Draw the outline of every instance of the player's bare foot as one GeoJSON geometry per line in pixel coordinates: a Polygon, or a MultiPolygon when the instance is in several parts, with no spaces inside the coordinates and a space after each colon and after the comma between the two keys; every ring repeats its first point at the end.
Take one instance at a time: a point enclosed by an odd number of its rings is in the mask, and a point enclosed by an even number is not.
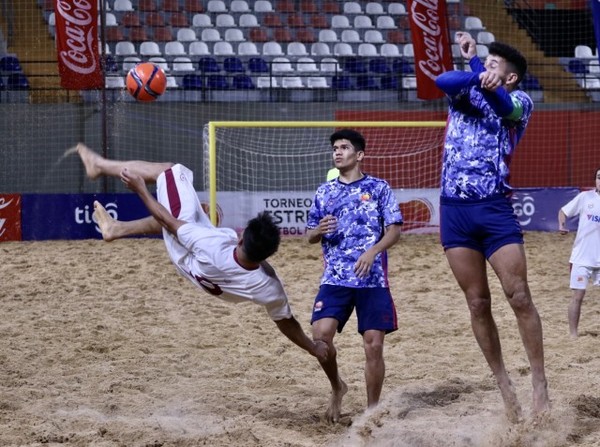
{"type": "Polygon", "coordinates": [[[341,407],[343,396],[348,392],[348,388],[345,382],[340,379],[338,386],[333,390],[330,399],[329,406],[326,412],[325,416],[328,423],[335,423],[339,422],[341,413],[341,407]]]}
{"type": "Polygon", "coordinates": [[[103,239],[108,242],[112,241],[117,238],[114,233],[114,229],[116,222],[108,213],[104,207],[97,201],[94,201],[94,210],[93,217],[95,218],[102,235],[103,239]]]}
{"type": "Polygon", "coordinates": [[[79,142],[75,148],[81,159],[86,171],[86,175],[91,179],[95,179],[101,175],[101,171],[97,163],[102,159],[102,157],[84,144],[79,142]]]}
{"type": "Polygon", "coordinates": [[[547,386],[547,382],[543,380],[543,382],[533,385],[533,403],[532,407],[533,415],[536,416],[544,413],[550,410],[550,402],[548,394],[547,386]]]}
{"type": "Polygon", "coordinates": [[[499,385],[500,390],[502,398],[504,403],[506,415],[508,419],[511,423],[519,423],[522,419],[522,411],[520,403],[518,401],[515,389],[513,384],[509,381],[506,385],[499,385]]]}

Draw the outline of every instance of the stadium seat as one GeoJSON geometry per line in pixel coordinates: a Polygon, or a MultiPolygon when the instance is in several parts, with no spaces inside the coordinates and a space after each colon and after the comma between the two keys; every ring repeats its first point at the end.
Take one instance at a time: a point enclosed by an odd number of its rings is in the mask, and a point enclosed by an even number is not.
{"type": "Polygon", "coordinates": [[[600,62],[597,58],[588,62],[588,71],[590,74],[594,74],[597,78],[600,76],[600,62]]]}
{"type": "Polygon", "coordinates": [[[295,57],[308,56],[308,53],[304,44],[300,42],[290,42],[286,48],[286,52],[289,57],[295,57]]]}
{"type": "Polygon", "coordinates": [[[272,3],[268,0],[256,0],[254,4],[254,11],[264,13],[273,11],[272,3]]]}
{"type": "Polygon", "coordinates": [[[414,47],[412,43],[408,43],[403,46],[403,56],[409,58],[413,58],[414,56],[414,47]]]}
{"type": "Polygon", "coordinates": [[[480,18],[475,16],[469,16],[465,18],[465,29],[468,30],[475,30],[473,31],[481,30],[485,29],[480,18]]]}
{"type": "Polygon", "coordinates": [[[184,74],[181,84],[184,89],[191,90],[201,90],[203,87],[202,76],[200,75],[190,73],[185,75],[184,74]]]}
{"type": "Polygon", "coordinates": [[[574,53],[574,57],[579,58],[587,59],[588,58],[594,58],[594,54],[593,53],[592,48],[587,45],[577,45],[575,48],[574,53]]]}
{"type": "Polygon", "coordinates": [[[167,82],[166,84],[168,89],[176,88],[180,87],[179,86],[175,77],[173,76],[166,76],[167,82]]]}
{"type": "Polygon", "coordinates": [[[403,58],[394,59],[392,62],[392,72],[399,74],[414,74],[414,67],[409,61],[402,57],[403,58]]]}
{"type": "Polygon", "coordinates": [[[130,0],[115,0],[113,4],[113,11],[123,12],[127,12],[135,10],[134,9],[130,0]]]}
{"type": "Polygon", "coordinates": [[[218,74],[214,75],[207,76],[207,81],[206,86],[208,89],[215,90],[224,90],[229,89],[229,83],[226,76],[218,74]]]}
{"type": "Polygon", "coordinates": [[[311,15],[310,21],[310,25],[315,29],[324,29],[329,27],[329,23],[327,18],[324,14],[320,14],[319,13],[311,15]]]}
{"type": "Polygon", "coordinates": [[[156,57],[151,57],[147,60],[157,65],[161,68],[162,68],[164,72],[169,72],[170,70],[168,63],[165,58],[158,56],[154,56],[156,57]]]}
{"type": "Polygon", "coordinates": [[[399,57],[401,56],[399,47],[395,44],[389,43],[384,43],[380,48],[380,52],[381,56],[392,58],[390,57],[399,57]]]}
{"type": "Polygon", "coordinates": [[[273,37],[275,41],[281,44],[282,43],[288,43],[293,41],[293,38],[289,28],[285,27],[286,28],[275,28],[273,31],[273,37]]]}
{"type": "Polygon", "coordinates": [[[388,43],[399,44],[405,44],[410,42],[409,38],[408,38],[406,33],[402,30],[392,30],[387,32],[386,40],[388,43]]]}
{"type": "Polygon", "coordinates": [[[315,60],[309,57],[300,57],[296,62],[296,71],[300,73],[308,73],[319,72],[319,68],[317,66],[315,60]]]}
{"type": "Polygon", "coordinates": [[[362,42],[362,40],[359,33],[354,29],[350,29],[348,30],[343,30],[341,33],[341,41],[344,42],[351,44],[357,44],[362,42]]]}
{"type": "Polygon", "coordinates": [[[351,90],[355,88],[355,86],[351,77],[346,75],[336,75],[331,78],[331,88],[335,90],[351,90]]]}
{"type": "Polygon", "coordinates": [[[164,27],[157,27],[152,30],[153,34],[153,40],[159,42],[167,42],[173,40],[174,37],[172,31],[170,27],[162,26],[164,27]]]}
{"type": "Polygon", "coordinates": [[[122,67],[123,73],[127,73],[134,67],[139,63],[142,62],[140,58],[136,56],[128,56],[123,59],[122,67]]]}
{"type": "Polygon", "coordinates": [[[148,35],[146,31],[146,28],[142,27],[137,27],[129,29],[129,35],[128,37],[129,41],[136,43],[140,43],[149,39],[148,35]]]}
{"type": "Polygon", "coordinates": [[[177,31],[177,40],[181,42],[193,42],[197,40],[198,40],[196,34],[194,30],[190,28],[182,28],[177,31]]]}
{"type": "Polygon", "coordinates": [[[6,55],[0,59],[0,72],[3,74],[11,74],[17,72],[21,72],[23,71],[19,61],[18,57],[14,56],[10,56],[6,55]]]}
{"type": "Polygon", "coordinates": [[[485,45],[480,44],[476,44],[476,52],[478,57],[482,58],[486,58],[489,54],[489,50],[487,46],[485,45]]]}
{"type": "Polygon", "coordinates": [[[225,33],[224,37],[226,42],[232,42],[236,43],[238,42],[242,42],[246,40],[243,33],[241,29],[235,28],[231,28],[226,30],[225,29],[225,33]]]}
{"type": "Polygon", "coordinates": [[[209,49],[207,44],[204,42],[198,41],[194,41],[196,42],[191,42],[188,49],[188,52],[190,56],[199,56],[210,55],[211,53],[209,49]]]}
{"type": "Polygon", "coordinates": [[[214,55],[219,56],[232,56],[236,54],[233,49],[232,43],[224,41],[220,41],[222,42],[216,42],[213,47],[212,51],[214,55]]]}
{"type": "Polygon", "coordinates": [[[390,90],[397,90],[399,85],[398,78],[396,75],[391,75],[387,76],[383,76],[380,81],[380,87],[381,89],[390,90]]]}
{"type": "Polygon", "coordinates": [[[201,72],[206,73],[216,73],[221,72],[221,68],[219,64],[215,58],[210,56],[204,56],[199,59],[198,64],[198,68],[201,72]]]}
{"type": "Polygon", "coordinates": [[[338,73],[342,71],[341,67],[337,59],[333,58],[323,58],[320,62],[320,71],[323,73],[338,73]]]}
{"type": "MultiPolygon", "coordinates": [[[[113,27],[118,26],[117,18],[116,17],[113,13],[107,12],[105,15],[105,26],[109,27],[113,27]]],[[[100,26],[101,22],[101,18],[102,17],[98,16],[98,23],[100,26]]]]}
{"type": "Polygon", "coordinates": [[[157,12],[149,12],[144,15],[144,24],[149,27],[160,27],[165,26],[165,22],[164,17],[161,13],[157,12]]]}
{"type": "Polygon", "coordinates": [[[201,0],[184,0],[184,5],[183,10],[190,14],[202,13],[204,12],[203,1],[201,0]]]}
{"type": "Polygon", "coordinates": [[[388,4],[387,12],[391,15],[406,15],[407,13],[406,9],[404,5],[404,4],[397,2],[393,2],[388,4]]]}
{"type": "Polygon", "coordinates": [[[573,74],[576,75],[581,76],[579,75],[584,75],[588,72],[586,64],[581,60],[579,59],[571,59],[568,63],[568,71],[573,74]]]}
{"type": "Polygon", "coordinates": [[[366,59],[361,57],[347,57],[343,63],[343,67],[344,71],[351,73],[368,73],[368,65],[366,59]]]}
{"type": "Polygon", "coordinates": [[[199,14],[194,14],[192,18],[192,26],[198,28],[208,28],[213,27],[213,25],[212,20],[210,15],[202,13],[197,13],[199,14]]]}
{"type": "Polygon", "coordinates": [[[319,6],[317,2],[310,0],[302,0],[300,3],[299,8],[300,12],[307,14],[315,14],[319,12],[319,6]]]}
{"type": "Polygon", "coordinates": [[[125,35],[124,37],[123,31],[121,27],[112,27],[110,28],[106,28],[105,31],[105,38],[106,42],[113,43],[115,43],[120,42],[125,40],[125,35]]]}
{"type": "Polygon", "coordinates": [[[174,12],[166,17],[165,22],[167,26],[171,26],[175,28],[187,28],[191,25],[186,14],[182,12],[174,12]]]}
{"type": "Polygon", "coordinates": [[[121,89],[125,88],[125,81],[123,77],[121,76],[107,76],[105,79],[105,88],[110,89],[121,89]]]}
{"type": "Polygon", "coordinates": [[[227,8],[225,2],[221,0],[209,0],[207,4],[207,11],[211,13],[216,13],[227,12],[227,8]]]}
{"type": "Polygon", "coordinates": [[[357,54],[360,56],[365,57],[374,57],[379,55],[377,51],[377,47],[373,44],[369,43],[363,43],[358,46],[357,54]]]}
{"type": "Polygon", "coordinates": [[[331,19],[331,28],[336,29],[340,28],[343,29],[347,28],[351,28],[351,25],[349,20],[347,16],[341,15],[334,15],[331,19]]]}
{"type": "Polygon", "coordinates": [[[311,45],[311,49],[310,54],[313,56],[327,56],[331,55],[331,50],[328,44],[324,42],[316,42],[311,45]]]}
{"type": "Polygon", "coordinates": [[[385,12],[382,4],[378,2],[368,2],[365,9],[366,14],[371,15],[380,15],[385,14],[385,12]]]}
{"type": "Polygon", "coordinates": [[[374,76],[370,75],[360,75],[356,77],[356,88],[362,90],[375,90],[379,89],[379,84],[374,76]]]}
{"type": "Polygon", "coordinates": [[[407,76],[402,78],[402,88],[405,89],[413,90],[417,88],[417,84],[416,77],[414,76],[407,76]]]}
{"type": "Polygon", "coordinates": [[[186,51],[184,46],[181,42],[177,41],[170,41],[165,44],[164,50],[164,54],[167,56],[171,57],[184,56],[186,55],[186,51]]]}
{"type": "Polygon", "coordinates": [[[365,15],[359,15],[354,17],[354,22],[353,20],[354,28],[359,29],[367,29],[374,28],[374,26],[370,17],[365,15]]]}
{"type": "Polygon", "coordinates": [[[261,76],[256,79],[256,87],[260,89],[263,88],[276,88],[278,87],[278,83],[276,78],[275,77],[267,76],[261,76]]]}
{"type": "Polygon", "coordinates": [[[230,73],[245,73],[245,68],[241,59],[237,57],[227,57],[223,62],[223,68],[225,72],[230,73]]]}
{"type": "Polygon", "coordinates": [[[253,42],[243,42],[238,45],[237,51],[239,56],[253,56],[258,55],[260,54],[256,46],[253,42]]]}
{"type": "Polygon", "coordinates": [[[111,55],[110,54],[106,54],[105,56],[104,63],[106,71],[106,72],[111,73],[115,73],[119,71],[119,67],[117,63],[115,58],[111,55]]]}
{"type": "Polygon", "coordinates": [[[271,12],[272,13],[266,13],[263,18],[262,23],[263,26],[274,28],[282,27],[283,25],[280,14],[279,13],[275,13],[271,12]]]}
{"type": "Polygon", "coordinates": [[[354,56],[355,54],[350,44],[345,42],[335,43],[333,50],[334,55],[339,57],[350,56],[354,56]]]}
{"type": "Polygon", "coordinates": [[[319,31],[318,40],[319,42],[323,42],[330,43],[339,42],[339,40],[337,34],[334,30],[330,29],[324,29],[319,31]]]}
{"type": "Polygon", "coordinates": [[[219,30],[212,28],[206,28],[201,31],[200,39],[204,42],[217,42],[222,41],[222,38],[220,33],[219,30]]]}
{"type": "Polygon", "coordinates": [[[232,28],[236,26],[235,20],[233,16],[230,14],[218,14],[216,17],[215,24],[217,27],[224,28],[232,28]]]}
{"type": "Polygon", "coordinates": [[[251,77],[247,75],[243,74],[238,74],[233,77],[232,82],[232,87],[235,89],[245,90],[254,89],[255,87],[251,77]]]}
{"type": "Polygon", "coordinates": [[[151,41],[145,41],[140,44],[139,54],[146,58],[156,56],[161,56],[162,54],[161,50],[157,42],[151,41]]]}
{"type": "Polygon", "coordinates": [[[138,0],[137,5],[137,10],[141,12],[154,12],[158,10],[156,0],[138,0]]]}
{"type": "Polygon", "coordinates": [[[259,57],[253,57],[249,59],[247,64],[249,72],[254,73],[269,73],[270,71],[268,63],[263,58],[259,57]]]}
{"type": "Polygon", "coordinates": [[[165,12],[170,13],[178,12],[181,10],[179,0],[162,0],[161,5],[161,10],[165,12]]]}
{"type": "Polygon", "coordinates": [[[290,73],[295,71],[289,59],[285,57],[275,57],[272,61],[272,73],[290,73]]]}
{"type": "Polygon", "coordinates": [[[180,56],[173,59],[172,65],[173,71],[178,72],[192,72],[196,71],[190,57],[180,56]]]}
{"type": "Polygon", "coordinates": [[[377,30],[367,30],[364,35],[364,40],[366,43],[377,44],[381,44],[385,43],[385,40],[381,32],[377,30]]]}
{"type": "Polygon", "coordinates": [[[121,24],[126,27],[131,28],[136,27],[140,27],[141,25],[141,21],[139,13],[136,11],[131,11],[124,13],[120,20],[121,24]]]}
{"type": "Polygon", "coordinates": [[[242,28],[260,27],[257,17],[254,14],[248,13],[246,14],[242,14],[239,18],[239,26],[242,28]]]}
{"type": "Polygon", "coordinates": [[[275,10],[281,13],[293,13],[296,11],[294,2],[291,0],[276,0],[275,6],[275,10]]]}
{"type": "Polygon", "coordinates": [[[542,86],[541,85],[536,77],[528,73],[529,74],[526,74],[520,85],[521,89],[526,91],[533,90],[542,90],[542,86]]]}
{"type": "Polygon", "coordinates": [[[343,13],[346,14],[361,14],[363,13],[361,5],[359,2],[351,1],[345,1],[343,5],[343,13]]]}
{"type": "Polygon", "coordinates": [[[269,41],[270,39],[268,33],[266,29],[261,27],[262,28],[252,28],[249,33],[249,39],[253,42],[259,43],[263,43],[269,41]]]}
{"type": "Polygon", "coordinates": [[[387,30],[388,29],[396,29],[398,28],[394,20],[391,16],[378,16],[376,22],[376,27],[379,29],[387,30]]]}
{"type": "Polygon", "coordinates": [[[137,51],[133,42],[127,41],[120,41],[122,42],[117,42],[115,48],[115,54],[118,56],[128,56],[137,55],[137,51]]]}
{"type": "Polygon", "coordinates": [[[266,56],[282,56],[285,54],[284,53],[281,46],[278,42],[270,41],[265,43],[264,44],[262,50],[262,54],[266,56]]]}
{"type": "Polygon", "coordinates": [[[307,25],[304,22],[303,16],[300,14],[293,13],[295,14],[289,14],[287,17],[287,25],[292,28],[303,28],[307,25]]]}
{"type": "Polygon", "coordinates": [[[478,31],[476,38],[476,42],[480,44],[488,45],[494,42],[495,38],[494,34],[488,31],[480,31],[479,33],[478,31]]]}
{"type": "Polygon", "coordinates": [[[295,34],[296,41],[298,41],[306,44],[307,43],[312,43],[316,42],[317,39],[312,29],[305,28],[301,28],[296,31],[296,36],[295,34]]]}
{"type": "Polygon", "coordinates": [[[233,0],[230,5],[230,8],[231,12],[238,13],[238,14],[242,13],[246,13],[250,11],[250,9],[248,3],[244,0],[233,0]]]}
{"type": "Polygon", "coordinates": [[[383,58],[373,58],[369,60],[369,71],[373,73],[384,74],[391,73],[392,69],[387,59],[383,58]]]}
{"type": "Polygon", "coordinates": [[[338,1],[334,0],[324,0],[322,4],[322,11],[327,14],[340,14],[341,11],[340,6],[338,1]]]}
{"type": "Polygon", "coordinates": [[[298,76],[290,76],[286,77],[281,78],[281,87],[284,88],[296,88],[296,89],[305,87],[303,86],[302,79],[298,76]]]}
{"type": "Polygon", "coordinates": [[[307,80],[307,87],[310,88],[329,88],[329,86],[325,77],[321,76],[316,76],[314,77],[309,77],[307,80]]]}

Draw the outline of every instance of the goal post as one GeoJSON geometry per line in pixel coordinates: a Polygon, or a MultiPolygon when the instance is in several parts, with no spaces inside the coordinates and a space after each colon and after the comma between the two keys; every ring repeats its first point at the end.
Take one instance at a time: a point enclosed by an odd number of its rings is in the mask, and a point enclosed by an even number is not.
{"type": "MultiPolygon", "coordinates": [[[[207,196],[211,221],[216,224],[219,209],[223,210],[224,220],[223,224],[241,230],[247,220],[254,216],[257,211],[266,210],[276,215],[276,220],[288,235],[303,234],[302,226],[317,187],[326,180],[328,170],[333,167],[329,135],[342,128],[350,128],[360,131],[366,138],[366,156],[362,167],[364,172],[386,179],[397,194],[414,196],[416,190],[427,190],[429,194],[438,194],[439,176],[445,121],[211,121],[206,124],[203,134],[203,156],[204,192],[207,196]]],[[[415,224],[430,224],[421,222],[423,212],[417,212],[415,224]]]]}

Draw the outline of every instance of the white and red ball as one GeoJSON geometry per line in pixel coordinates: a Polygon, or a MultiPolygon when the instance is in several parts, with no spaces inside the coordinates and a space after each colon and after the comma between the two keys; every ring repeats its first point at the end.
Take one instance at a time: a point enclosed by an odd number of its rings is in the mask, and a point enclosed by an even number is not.
{"type": "Polygon", "coordinates": [[[151,62],[142,62],[135,65],[129,72],[126,77],[126,86],[128,91],[136,100],[146,102],[154,101],[164,93],[166,89],[167,80],[164,71],[157,65],[151,62]]]}

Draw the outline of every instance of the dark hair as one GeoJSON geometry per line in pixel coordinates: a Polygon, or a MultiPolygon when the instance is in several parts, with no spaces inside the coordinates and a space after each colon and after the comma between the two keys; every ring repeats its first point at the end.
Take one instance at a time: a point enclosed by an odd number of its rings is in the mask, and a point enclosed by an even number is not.
{"type": "Polygon", "coordinates": [[[357,151],[365,151],[366,145],[365,138],[358,132],[354,130],[350,129],[342,129],[337,131],[330,136],[330,142],[332,146],[337,140],[345,139],[351,142],[354,147],[357,151]]]}
{"type": "Polygon", "coordinates": [[[600,171],[600,167],[598,167],[595,171],[594,175],[594,179],[596,179],[597,176],[599,171],[600,171]]]}
{"type": "Polygon", "coordinates": [[[280,234],[278,226],[274,222],[272,217],[269,212],[263,211],[254,218],[248,221],[248,225],[243,232],[243,249],[249,261],[254,262],[260,262],[266,259],[277,251],[280,243],[280,234]]]}
{"type": "Polygon", "coordinates": [[[512,67],[515,71],[518,77],[517,82],[517,86],[522,81],[527,71],[527,62],[525,58],[518,50],[511,46],[500,42],[492,42],[489,46],[489,54],[500,56],[513,66],[512,67]]]}

